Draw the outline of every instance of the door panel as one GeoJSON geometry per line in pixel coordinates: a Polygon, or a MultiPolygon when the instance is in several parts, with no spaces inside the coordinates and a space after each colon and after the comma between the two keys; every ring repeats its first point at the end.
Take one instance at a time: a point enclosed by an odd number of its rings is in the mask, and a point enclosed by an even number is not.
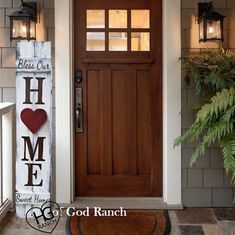
{"type": "Polygon", "coordinates": [[[83,89],[83,132],[75,134],[75,158],[76,196],[162,196],[162,78],[161,1],[125,0],[114,1],[100,0],[77,0],[74,7],[75,11],[74,23],[75,29],[75,70],[82,69],[84,81],[79,84],[75,82],[75,88],[79,87],[83,89]],[[132,22],[138,20],[141,8],[146,21],[132,22]],[[150,23],[147,21],[150,16],[150,23]]]}
{"type": "Polygon", "coordinates": [[[137,132],[138,140],[138,165],[137,170],[138,170],[137,174],[149,175],[151,171],[150,167],[151,159],[151,110],[150,103],[151,105],[150,86],[150,72],[148,71],[137,71],[137,92],[138,90],[137,97],[137,110],[138,130],[137,128],[138,134],[137,132]]]}
{"type": "Polygon", "coordinates": [[[136,125],[137,122],[136,117],[136,82],[135,71],[125,70],[127,71],[114,71],[112,80],[113,96],[113,175],[136,175],[136,158],[137,154],[136,125]]]}
{"type": "Polygon", "coordinates": [[[87,141],[88,143],[88,174],[92,174],[96,175],[101,174],[111,174],[112,164],[112,141],[111,124],[111,87],[110,72],[106,71],[95,71],[88,71],[87,76],[87,86],[88,114],[88,135],[89,137],[87,141]]]}

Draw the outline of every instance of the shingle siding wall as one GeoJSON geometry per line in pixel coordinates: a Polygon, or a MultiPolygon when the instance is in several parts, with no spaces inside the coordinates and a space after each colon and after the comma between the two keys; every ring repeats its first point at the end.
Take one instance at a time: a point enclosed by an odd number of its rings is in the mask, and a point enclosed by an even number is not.
{"type": "MultiPolygon", "coordinates": [[[[10,42],[9,37],[9,22],[8,15],[15,11],[19,10],[21,0],[0,0],[0,102],[16,102],[15,79],[15,42],[10,42]]],[[[40,41],[47,40],[52,41],[52,47],[54,47],[54,0],[34,0],[34,2],[37,2],[40,10],[39,11],[40,15],[38,15],[39,20],[37,24],[37,40],[40,41]]],[[[54,68],[54,48],[52,48],[53,58],[52,60],[54,68]]],[[[53,75],[53,96],[54,94],[54,77],[53,75]]],[[[53,122],[53,129],[55,134],[55,122],[53,122]]],[[[53,102],[53,111],[55,111],[55,102],[53,102]]],[[[52,178],[52,184],[54,185],[55,181],[52,178]]],[[[55,145],[53,141],[53,149],[55,149],[55,145]]],[[[54,196],[54,187],[53,188],[53,194],[54,196]]],[[[53,169],[53,173],[55,172],[53,169]]],[[[53,156],[54,159],[54,153],[53,156]]]]}
{"type": "MultiPolygon", "coordinates": [[[[230,184],[230,177],[225,175],[223,167],[223,161],[221,153],[216,147],[211,148],[206,152],[205,156],[200,157],[194,168],[189,168],[189,163],[190,157],[197,143],[190,143],[189,141],[185,141],[182,146],[182,193],[184,206],[193,207],[227,207],[234,206],[232,202],[235,195],[235,189],[230,184]]],[[[182,26],[181,24],[182,32],[182,56],[194,55],[205,50],[218,48],[218,44],[214,43],[203,43],[199,44],[198,39],[199,35],[198,30],[198,26],[195,22],[195,17],[197,14],[197,3],[204,1],[190,0],[182,0],[182,26]]],[[[223,45],[226,48],[235,49],[235,0],[214,0],[213,2],[216,9],[223,14],[226,15],[225,22],[225,41],[223,45]]],[[[182,113],[182,131],[184,131],[192,124],[194,116],[195,116],[193,112],[187,110],[191,104],[195,103],[197,99],[191,86],[187,86],[183,80],[185,72],[182,68],[182,108],[186,110],[182,113]]]]}

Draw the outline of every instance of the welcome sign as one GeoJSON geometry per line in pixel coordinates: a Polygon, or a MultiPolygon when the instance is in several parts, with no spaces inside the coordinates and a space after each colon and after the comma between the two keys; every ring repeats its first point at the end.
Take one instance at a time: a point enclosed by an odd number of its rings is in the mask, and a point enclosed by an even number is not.
{"type": "Polygon", "coordinates": [[[16,136],[17,140],[16,153],[16,212],[18,217],[25,217],[25,214],[32,206],[42,204],[50,198],[51,159],[52,155],[52,78],[51,55],[51,42],[33,42],[19,41],[16,46],[16,129],[17,131],[16,136]]]}

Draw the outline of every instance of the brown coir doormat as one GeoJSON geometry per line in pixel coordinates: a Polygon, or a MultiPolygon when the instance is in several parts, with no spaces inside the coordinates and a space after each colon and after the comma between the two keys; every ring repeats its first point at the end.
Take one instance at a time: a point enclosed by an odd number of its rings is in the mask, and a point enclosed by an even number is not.
{"type": "Polygon", "coordinates": [[[127,217],[102,217],[94,216],[94,213],[91,213],[90,216],[73,216],[68,218],[67,225],[67,235],[169,235],[170,233],[171,227],[168,212],[165,210],[127,210],[127,217]]]}

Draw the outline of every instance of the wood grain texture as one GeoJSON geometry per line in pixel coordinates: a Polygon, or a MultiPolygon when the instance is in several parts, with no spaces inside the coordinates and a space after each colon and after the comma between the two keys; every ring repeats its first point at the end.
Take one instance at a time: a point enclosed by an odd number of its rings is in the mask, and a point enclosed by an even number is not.
{"type": "MultiPolygon", "coordinates": [[[[76,13],[74,17],[75,27],[75,69],[83,70],[84,80],[82,84],[75,83],[75,87],[83,87],[84,133],[75,133],[76,153],[75,162],[76,196],[162,196],[162,43],[161,39],[162,31],[161,0],[153,1],[134,0],[126,1],[122,0],[107,1],[95,0],[89,1],[77,0],[74,7],[76,13]],[[132,9],[150,9],[151,13],[151,48],[151,52],[112,52],[108,51],[102,52],[86,52],[86,9],[128,9],[128,13],[132,9]]],[[[106,27],[103,31],[107,34],[110,30],[106,27]]],[[[98,32],[102,29],[92,30],[98,32]]],[[[131,31],[127,29],[129,36],[131,31]]],[[[108,45],[106,40],[106,50],[108,45]]]]}
{"type": "Polygon", "coordinates": [[[87,71],[87,84],[88,98],[87,96],[88,104],[88,136],[91,138],[88,138],[88,174],[112,174],[112,147],[111,124],[111,88],[110,71],[87,71]]]}
{"type": "Polygon", "coordinates": [[[136,82],[135,71],[126,70],[122,71],[114,71],[112,79],[113,83],[112,87],[113,89],[113,153],[113,159],[114,167],[113,165],[114,174],[121,175],[136,175],[136,161],[137,151],[136,128],[136,82]]]}
{"type": "Polygon", "coordinates": [[[150,171],[151,153],[151,104],[150,83],[150,71],[146,71],[142,70],[144,71],[137,71],[137,89],[138,93],[137,100],[137,128],[138,134],[137,132],[138,144],[138,168],[137,170],[140,175],[150,175],[150,171]]]}

